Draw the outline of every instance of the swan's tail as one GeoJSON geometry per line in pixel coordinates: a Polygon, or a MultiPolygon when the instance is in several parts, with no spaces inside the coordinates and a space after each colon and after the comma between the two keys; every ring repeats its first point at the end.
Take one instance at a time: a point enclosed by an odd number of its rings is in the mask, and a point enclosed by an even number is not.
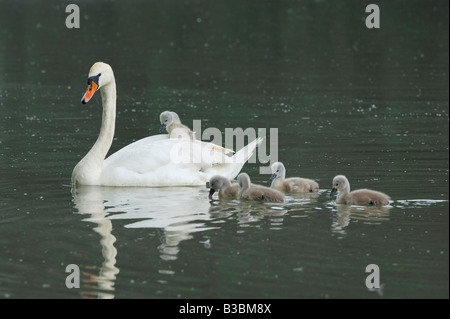
{"type": "Polygon", "coordinates": [[[244,147],[231,157],[224,163],[213,167],[211,171],[213,171],[213,175],[221,175],[225,177],[230,180],[234,179],[239,173],[244,165],[254,153],[257,147],[263,140],[263,138],[259,137],[254,140],[244,147]]]}

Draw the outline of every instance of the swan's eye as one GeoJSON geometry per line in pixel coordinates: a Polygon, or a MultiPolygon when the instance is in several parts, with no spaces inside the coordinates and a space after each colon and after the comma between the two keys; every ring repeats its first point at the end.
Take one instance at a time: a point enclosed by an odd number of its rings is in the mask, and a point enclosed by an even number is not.
{"type": "Polygon", "coordinates": [[[338,186],[338,183],[336,183],[335,186],[338,186]]]}
{"type": "Polygon", "coordinates": [[[278,173],[279,171],[280,170],[275,171],[278,173]]]}
{"type": "Polygon", "coordinates": [[[166,122],[168,122],[167,118],[165,121],[166,122]]]}
{"type": "Polygon", "coordinates": [[[92,87],[92,83],[95,83],[96,85],[96,90],[99,86],[99,78],[101,74],[101,73],[96,76],[94,76],[88,77],[88,82],[87,80],[88,85],[92,87]]]}

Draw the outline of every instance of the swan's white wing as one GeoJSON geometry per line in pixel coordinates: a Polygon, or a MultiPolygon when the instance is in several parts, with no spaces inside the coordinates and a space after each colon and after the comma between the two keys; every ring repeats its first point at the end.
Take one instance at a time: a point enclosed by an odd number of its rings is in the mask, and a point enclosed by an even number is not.
{"type": "Polygon", "coordinates": [[[221,151],[210,145],[214,144],[194,140],[178,139],[169,139],[167,134],[148,137],[137,141],[123,148],[110,156],[104,161],[100,183],[106,186],[168,186],[203,185],[211,176],[219,174],[229,179],[233,179],[237,175],[244,164],[253,153],[256,147],[262,139],[255,140],[231,157],[226,155],[221,151]]]}
{"type": "Polygon", "coordinates": [[[169,135],[170,138],[181,139],[194,139],[194,135],[192,131],[189,128],[185,127],[177,127],[173,129],[172,129],[169,135]]]}
{"type": "Polygon", "coordinates": [[[144,138],[134,142],[126,146],[114,153],[104,160],[104,168],[108,166],[117,161],[120,161],[119,157],[120,158],[127,154],[129,154],[140,148],[153,143],[165,140],[168,140],[168,135],[166,134],[158,134],[160,135],[155,135],[144,138]]]}
{"type": "Polygon", "coordinates": [[[205,173],[208,169],[231,161],[231,158],[218,151],[211,148],[207,143],[189,140],[179,139],[169,139],[167,135],[156,135],[139,140],[127,146],[108,157],[104,162],[101,179],[101,185],[118,186],[149,186],[202,185],[209,179],[209,174],[205,173]]]}

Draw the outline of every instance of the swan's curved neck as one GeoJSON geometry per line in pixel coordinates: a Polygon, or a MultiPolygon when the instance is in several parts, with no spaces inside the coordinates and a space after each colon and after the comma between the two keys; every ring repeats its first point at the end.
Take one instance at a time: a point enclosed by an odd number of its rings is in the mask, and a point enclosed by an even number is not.
{"type": "Polygon", "coordinates": [[[338,201],[346,196],[350,193],[350,185],[348,182],[347,184],[344,188],[339,191],[337,198],[338,201]]]}
{"type": "Polygon", "coordinates": [[[106,86],[101,88],[101,92],[103,108],[102,123],[101,130],[96,142],[92,148],[90,152],[93,152],[95,155],[95,159],[101,162],[102,164],[113,141],[114,134],[115,128],[116,106],[116,89],[115,82],[113,81],[106,86]]]}
{"type": "Polygon", "coordinates": [[[239,179],[239,183],[240,189],[238,195],[239,193],[239,196],[246,190],[248,189],[250,185],[250,181],[244,176],[243,176],[239,179]]]}
{"type": "Polygon", "coordinates": [[[72,176],[72,184],[82,184],[95,185],[101,174],[103,166],[103,162],[113,141],[115,128],[116,106],[116,89],[115,82],[114,80],[100,89],[102,98],[103,109],[101,130],[97,139],[94,145],[81,161],[77,165],[74,169],[72,176]]]}
{"type": "Polygon", "coordinates": [[[280,168],[280,177],[279,175],[280,180],[284,181],[285,179],[286,171],[284,167],[284,166],[280,168]]]}
{"type": "Polygon", "coordinates": [[[350,191],[350,186],[349,182],[347,182],[344,189],[341,191],[344,193],[349,193],[350,191]]]}

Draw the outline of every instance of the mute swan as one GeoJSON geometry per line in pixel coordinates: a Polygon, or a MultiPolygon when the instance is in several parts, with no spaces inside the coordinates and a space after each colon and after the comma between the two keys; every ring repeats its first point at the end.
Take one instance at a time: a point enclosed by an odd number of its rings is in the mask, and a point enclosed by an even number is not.
{"type": "Polygon", "coordinates": [[[333,182],[333,187],[331,191],[330,196],[339,191],[336,201],[337,204],[358,205],[371,205],[378,206],[385,205],[389,204],[390,198],[389,196],[381,192],[376,191],[367,189],[361,189],[350,192],[350,185],[348,180],[344,175],[339,175],[334,177],[333,182]]]}
{"type": "Polygon", "coordinates": [[[277,190],[269,188],[264,186],[251,184],[250,177],[245,173],[241,173],[237,178],[240,188],[240,190],[238,194],[238,198],[242,199],[251,200],[273,202],[284,202],[284,195],[277,190]]]}
{"type": "Polygon", "coordinates": [[[203,185],[213,176],[218,174],[230,179],[234,178],[262,140],[261,138],[256,139],[240,150],[232,157],[227,156],[213,148],[214,144],[198,141],[194,143],[186,140],[168,139],[166,134],[147,137],[130,144],[105,159],[107,153],[112,143],[114,134],[116,110],[116,85],[112,68],[107,63],[97,62],[91,67],[88,77],[88,88],[81,101],[85,105],[99,88],[102,97],[103,111],[102,122],[99,135],[94,145],[81,161],[75,167],[72,174],[72,185],[135,186],[176,186],[203,185]]]}
{"type": "Polygon", "coordinates": [[[235,183],[231,184],[229,180],[222,176],[216,175],[211,178],[209,182],[206,183],[207,188],[210,188],[209,196],[210,200],[215,191],[219,191],[219,198],[236,198],[240,188],[239,184],[235,183]]]}
{"type": "Polygon", "coordinates": [[[304,178],[296,177],[289,178],[285,179],[286,170],[284,165],[280,162],[275,162],[271,167],[272,173],[273,173],[270,179],[272,181],[271,188],[278,190],[285,193],[288,192],[296,193],[307,192],[313,192],[319,190],[319,184],[313,180],[304,178]]]}

